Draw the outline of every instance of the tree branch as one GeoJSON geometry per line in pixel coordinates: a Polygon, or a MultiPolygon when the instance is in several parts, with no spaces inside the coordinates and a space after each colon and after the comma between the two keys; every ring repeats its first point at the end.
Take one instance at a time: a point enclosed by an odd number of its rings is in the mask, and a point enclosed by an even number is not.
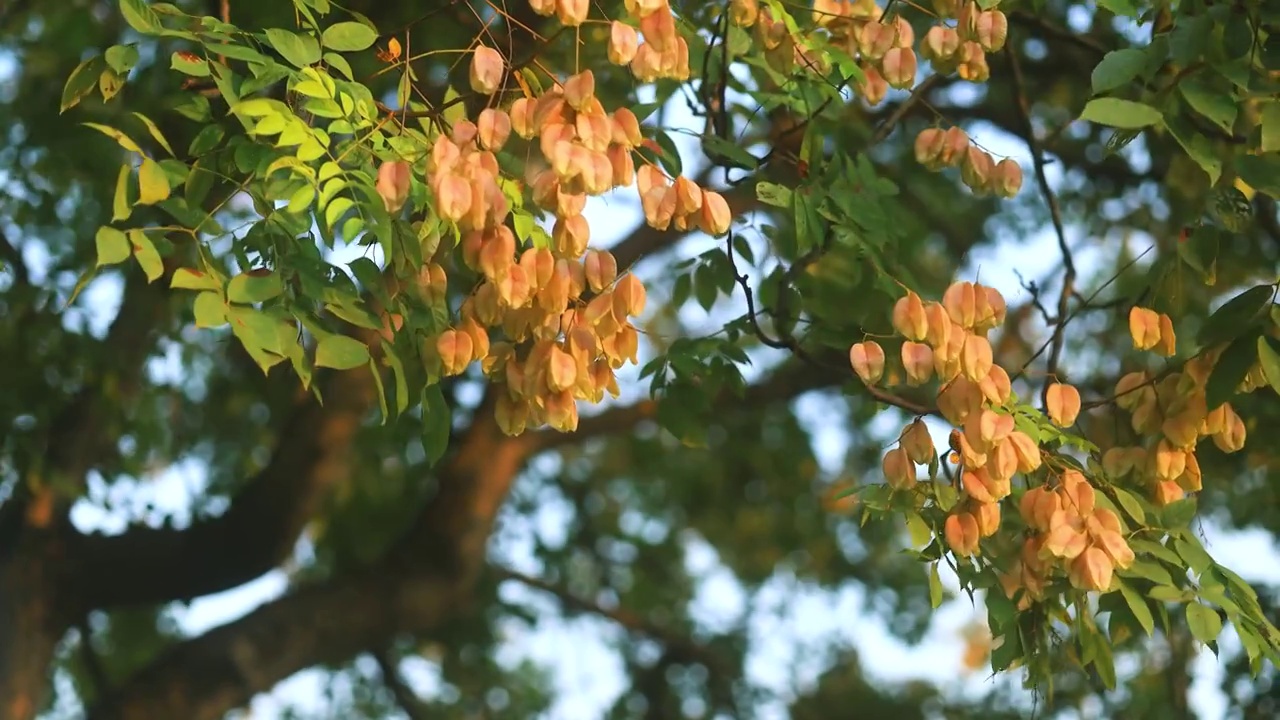
{"type": "Polygon", "coordinates": [[[226,513],[184,529],[136,527],[116,536],[80,535],[72,542],[68,598],[81,610],[192,598],[233,587],[253,579],[275,566],[291,551],[299,533],[317,509],[327,490],[348,472],[347,451],[372,402],[373,382],[368,370],[360,369],[334,375],[323,392],[324,408],[308,396],[300,401],[291,417],[281,429],[279,443],[269,464],[235,497],[226,513]]]}
{"type": "Polygon", "coordinates": [[[457,608],[466,606],[467,585],[454,576],[428,573],[386,561],[371,570],[300,588],[229,623],[172,647],[114,693],[97,703],[87,714],[88,720],[155,720],[159,718],[181,718],[185,720],[220,720],[224,714],[298,671],[316,664],[341,662],[370,647],[383,647],[397,632],[426,632],[439,626],[457,608]]]}

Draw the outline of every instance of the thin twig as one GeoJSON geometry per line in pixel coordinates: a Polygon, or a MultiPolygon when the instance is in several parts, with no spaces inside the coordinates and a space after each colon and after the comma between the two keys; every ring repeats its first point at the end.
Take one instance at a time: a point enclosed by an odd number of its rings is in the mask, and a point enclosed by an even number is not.
{"type": "Polygon", "coordinates": [[[106,673],[97,654],[92,645],[92,632],[86,617],[80,619],[76,626],[79,637],[80,653],[86,672],[93,684],[95,695],[100,698],[110,694],[111,687],[106,673]]]}
{"type": "Polygon", "coordinates": [[[0,257],[4,262],[4,266],[11,269],[17,286],[25,287],[30,285],[29,271],[19,249],[9,241],[7,234],[0,230],[0,257]]]}
{"type": "MultiPolygon", "coordinates": [[[[727,239],[727,253],[735,281],[743,289],[747,304],[747,319],[755,335],[761,343],[771,348],[788,350],[803,362],[818,368],[833,368],[832,364],[820,360],[808,352],[792,334],[780,331],[777,338],[770,338],[759,322],[759,313],[755,305],[753,292],[749,284],[749,279],[745,274],[738,271],[732,248],[732,232],[727,239]]],[[[918,416],[934,414],[937,410],[871,385],[864,385],[870,395],[875,399],[886,404],[900,408],[918,416]]],[[[848,370],[842,366],[836,369],[843,371],[848,370]]]]}
{"type": "Polygon", "coordinates": [[[503,567],[493,566],[493,572],[503,580],[513,580],[532,588],[554,595],[567,608],[589,613],[608,619],[630,632],[646,636],[671,648],[680,650],[685,655],[707,666],[711,670],[723,670],[723,661],[708,648],[698,644],[686,637],[677,635],[657,627],[635,614],[623,609],[609,609],[545,580],[503,567]]]}
{"type": "MultiPolygon", "coordinates": [[[[1054,377],[1057,373],[1065,338],[1066,327],[1071,317],[1069,310],[1077,273],[1072,253],[1067,241],[1060,206],[1047,178],[1042,148],[1037,140],[1018,52],[1011,38],[1009,57],[1011,76],[1018,112],[1024,128],[1026,142],[1031,153],[1034,171],[1040,190],[1049,209],[1052,224],[1063,260],[1064,272],[1061,291],[1057,305],[1057,320],[1052,337],[1046,371],[1047,377],[1054,377]]],[[[1045,384],[1044,392],[1047,396],[1049,384],[1045,384]]]]}
{"type": "Polygon", "coordinates": [[[391,657],[383,650],[371,653],[378,666],[384,684],[391,692],[396,703],[410,720],[427,720],[428,716],[421,700],[413,690],[404,681],[391,657]]]}

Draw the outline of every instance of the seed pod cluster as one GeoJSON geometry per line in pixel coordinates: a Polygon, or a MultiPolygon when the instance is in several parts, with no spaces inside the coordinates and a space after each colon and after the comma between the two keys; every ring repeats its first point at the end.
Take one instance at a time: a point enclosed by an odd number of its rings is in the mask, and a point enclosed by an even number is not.
{"type": "MultiPolygon", "coordinates": [[[[1177,371],[1158,376],[1142,371],[1130,372],[1120,378],[1114,389],[1115,404],[1120,411],[1127,413],[1134,433],[1148,439],[1145,443],[1129,446],[1119,445],[1107,449],[1102,458],[1103,469],[1111,478],[1122,479],[1144,489],[1155,505],[1164,506],[1202,489],[1202,475],[1195,448],[1207,438],[1223,453],[1234,453],[1242,449],[1248,436],[1245,423],[1228,401],[1211,408],[1208,404],[1207,386],[1224,348],[1218,346],[1206,349],[1190,359],[1177,371]]],[[[1176,336],[1171,317],[1146,308],[1134,307],[1129,313],[1129,328],[1136,350],[1150,350],[1162,358],[1176,355],[1176,336]]],[[[1261,365],[1255,362],[1236,392],[1249,393],[1268,384],[1261,365]]]]}

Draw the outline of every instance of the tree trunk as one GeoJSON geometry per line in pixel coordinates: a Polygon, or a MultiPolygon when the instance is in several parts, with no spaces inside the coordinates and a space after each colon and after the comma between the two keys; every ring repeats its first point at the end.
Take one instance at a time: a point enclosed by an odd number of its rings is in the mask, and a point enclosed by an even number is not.
{"type": "MultiPolygon", "coordinates": [[[[21,527],[22,521],[12,517],[9,532],[0,532],[0,716],[7,720],[31,720],[43,706],[50,684],[48,678],[56,646],[67,626],[57,616],[53,590],[57,559],[50,550],[56,544],[35,536],[50,534],[21,527]]],[[[5,525],[4,518],[0,518],[0,529],[5,525]]]]}

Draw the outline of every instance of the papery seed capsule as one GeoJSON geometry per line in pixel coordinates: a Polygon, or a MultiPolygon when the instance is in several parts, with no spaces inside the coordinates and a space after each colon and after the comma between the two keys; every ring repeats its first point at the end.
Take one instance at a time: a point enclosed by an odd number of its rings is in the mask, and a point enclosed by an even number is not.
{"type": "Polygon", "coordinates": [[[928,333],[928,320],[922,300],[915,292],[911,291],[905,296],[897,300],[893,308],[892,319],[895,330],[906,339],[916,342],[925,340],[928,333]]]}
{"type": "Polygon", "coordinates": [[[728,232],[732,222],[732,213],[726,200],[720,193],[704,189],[702,206],[700,212],[700,221],[699,226],[706,234],[714,236],[721,236],[728,232]]]}
{"type": "Polygon", "coordinates": [[[1008,33],[1008,26],[1007,19],[1003,12],[994,9],[978,13],[974,23],[974,37],[984,50],[991,52],[997,52],[1002,49],[1005,44],[1008,33]]]}
{"type": "Polygon", "coordinates": [[[1222,429],[1213,435],[1214,444],[1225,453],[1232,453],[1242,449],[1246,441],[1246,428],[1242,420],[1229,405],[1224,404],[1225,417],[1222,429]]]}
{"type": "Polygon", "coordinates": [[[942,25],[935,25],[929,29],[922,41],[920,47],[920,54],[932,63],[945,65],[950,62],[959,49],[960,41],[958,33],[952,28],[942,25]]]}
{"type": "Polygon", "coordinates": [[[948,516],[944,525],[944,535],[950,548],[957,556],[966,557],[977,553],[979,547],[980,535],[976,518],[969,512],[960,512],[948,516]]]}
{"type": "Polygon", "coordinates": [[[1202,472],[1196,454],[1192,451],[1187,451],[1185,457],[1185,468],[1183,473],[1176,480],[1180,487],[1189,492],[1198,492],[1202,490],[1202,472]]]}
{"type": "Polygon", "coordinates": [[[1176,354],[1176,337],[1171,318],[1166,314],[1158,314],[1158,326],[1159,340],[1155,347],[1156,353],[1164,357],[1171,357],[1176,354]]]}
{"type": "MultiPolygon", "coordinates": [[[[557,19],[564,25],[568,27],[576,27],[580,25],[586,20],[589,10],[589,0],[557,0],[556,11],[557,19]]],[[[576,412],[574,425],[576,426],[576,412]]]]}
{"type": "Polygon", "coordinates": [[[900,439],[900,446],[907,454],[911,461],[918,464],[925,465],[932,461],[937,454],[931,437],[926,426],[921,420],[917,419],[905,428],[900,439]]]}
{"type": "Polygon", "coordinates": [[[1147,384],[1149,379],[1145,372],[1133,372],[1122,376],[1115,388],[1116,401],[1118,406],[1131,412],[1155,393],[1147,384]]]}
{"type": "Polygon", "coordinates": [[[961,179],[974,193],[980,196],[984,195],[990,190],[993,177],[995,164],[993,159],[989,154],[975,146],[970,145],[961,164],[961,179]]]}
{"type": "Polygon", "coordinates": [[[972,382],[979,383],[988,376],[993,366],[993,357],[991,345],[986,338],[976,335],[968,335],[965,339],[961,359],[962,373],[972,382]]]}
{"type": "Polygon", "coordinates": [[[1012,392],[1010,379],[1003,367],[993,364],[986,377],[978,382],[978,387],[985,399],[994,406],[1003,406],[1008,400],[1012,392]]]}
{"type": "Polygon", "coordinates": [[[963,376],[958,376],[943,387],[938,396],[938,407],[943,416],[953,425],[960,425],[964,423],[968,415],[981,407],[982,395],[977,385],[969,381],[963,376]]]}
{"type": "Polygon", "coordinates": [[[1139,350],[1147,350],[1156,346],[1160,340],[1160,325],[1159,316],[1152,310],[1135,306],[1131,310],[1129,316],[1129,326],[1131,335],[1135,348],[1139,350]]]}
{"type": "Polygon", "coordinates": [[[1059,383],[1053,383],[1048,388],[1045,396],[1047,413],[1051,421],[1060,427],[1066,428],[1074,424],[1081,408],[1081,400],[1078,390],[1070,385],[1059,383]]]}
{"type": "Polygon", "coordinates": [[[1181,500],[1185,497],[1185,492],[1181,486],[1175,481],[1162,480],[1154,483],[1153,490],[1153,501],[1157,506],[1162,507],[1181,500]]]}
{"type": "Polygon", "coordinates": [[[473,345],[471,337],[465,333],[451,329],[441,333],[436,342],[436,349],[440,359],[443,372],[446,376],[453,376],[462,373],[473,358],[473,345]]]}
{"type": "Polygon", "coordinates": [[[756,22],[759,16],[759,9],[757,0],[731,0],[729,16],[731,23],[739,27],[746,28],[752,27],[756,22]]]}
{"type": "Polygon", "coordinates": [[[1073,560],[1070,567],[1069,578],[1073,586],[1083,590],[1105,591],[1109,589],[1112,581],[1114,568],[1112,560],[1100,549],[1096,547],[1089,547],[1073,560]]]}
{"type": "Polygon", "coordinates": [[[954,126],[944,131],[944,142],[943,149],[938,159],[943,166],[954,166],[960,164],[968,150],[970,143],[968,136],[961,128],[954,126]]]}
{"type": "Polygon", "coordinates": [[[505,62],[501,54],[495,49],[481,45],[473,51],[470,67],[469,79],[472,90],[483,95],[491,95],[500,87],[505,71],[505,62]]]}
{"type": "Polygon", "coordinates": [[[903,448],[894,448],[885,453],[882,463],[882,469],[887,483],[896,490],[906,489],[914,485],[916,480],[914,466],[903,448]]]}
{"type": "Polygon", "coordinates": [[[885,353],[879,344],[874,341],[867,341],[852,345],[850,352],[850,360],[852,368],[862,381],[868,385],[873,385],[879,381],[883,375],[885,364],[885,353]]]}
{"type": "Polygon", "coordinates": [[[1062,509],[1060,496],[1042,486],[1038,486],[1030,489],[1023,495],[1019,503],[1020,514],[1029,527],[1039,532],[1048,532],[1051,528],[1051,522],[1055,514],[1062,509]]]}
{"type": "Polygon", "coordinates": [[[944,294],[942,304],[947,311],[953,323],[965,329],[970,329],[974,327],[976,320],[976,293],[974,284],[967,281],[961,281],[951,284],[944,294]]]}
{"type": "Polygon", "coordinates": [[[639,45],[639,37],[635,28],[614,20],[611,25],[610,41],[608,47],[608,57],[611,63],[618,65],[627,65],[633,60],[639,45]]]}
{"type": "Polygon", "coordinates": [[[1020,165],[1011,158],[1005,158],[995,165],[992,181],[992,186],[996,195],[1005,198],[1014,198],[1019,192],[1023,182],[1023,173],[1020,165]]]}
{"type": "Polygon", "coordinates": [[[889,88],[888,82],[878,69],[870,65],[864,65],[860,67],[864,79],[856,84],[856,88],[869,105],[876,106],[885,98],[889,88]]]}
{"type": "Polygon", "coordinates": [[[1041,454],[1039,448],[1031,437],[1020,431],[1014,430],[1006,440],[1013,448],[1017,458],[1017,471],[1025,473],[1033,472],[1041,466],[1041,454]]]}
{"type": "Polygon", "coordinates": [[[410,168],[408,163],[403,161],[385,161],[379,167],[375,189],[383,200],[388,213],[395,214],[402,208],[408,198],[410,189],[410,168]]]}
{"type": "Polygon", "coordinates": [[[917,74],[917,61],[914,51],[911,47],[895,47],[888,50],[881,61],[883,75],[887,83],[892,87],[899,89],[908,89],[914,84],[917,74]]]}
{"type": "Polygon", "coordinates": [[[908,341],[903,344],[901,352],[901,357],[908,379],[908,383],[912,385],[921,385],[928,382],[933,377],[933,351],[928,345],[908,341]]]}
{"type": "Polygon", "coordinates": [[[974,516],[980,537],[991,537],[999,530],[1001,516],[1000,505],[996,503],[972,503],[970,507],[970,513],[974,516]]]}
{"type": "Polygon", "coordinates": [[[931,127],[923,130],[917,135],[914,145],[914,152],[917,162],[929,169],[936,170],[943,166],[939,159],[943,151],[945,140],[944,132],[941,128],[931,127]]]}

